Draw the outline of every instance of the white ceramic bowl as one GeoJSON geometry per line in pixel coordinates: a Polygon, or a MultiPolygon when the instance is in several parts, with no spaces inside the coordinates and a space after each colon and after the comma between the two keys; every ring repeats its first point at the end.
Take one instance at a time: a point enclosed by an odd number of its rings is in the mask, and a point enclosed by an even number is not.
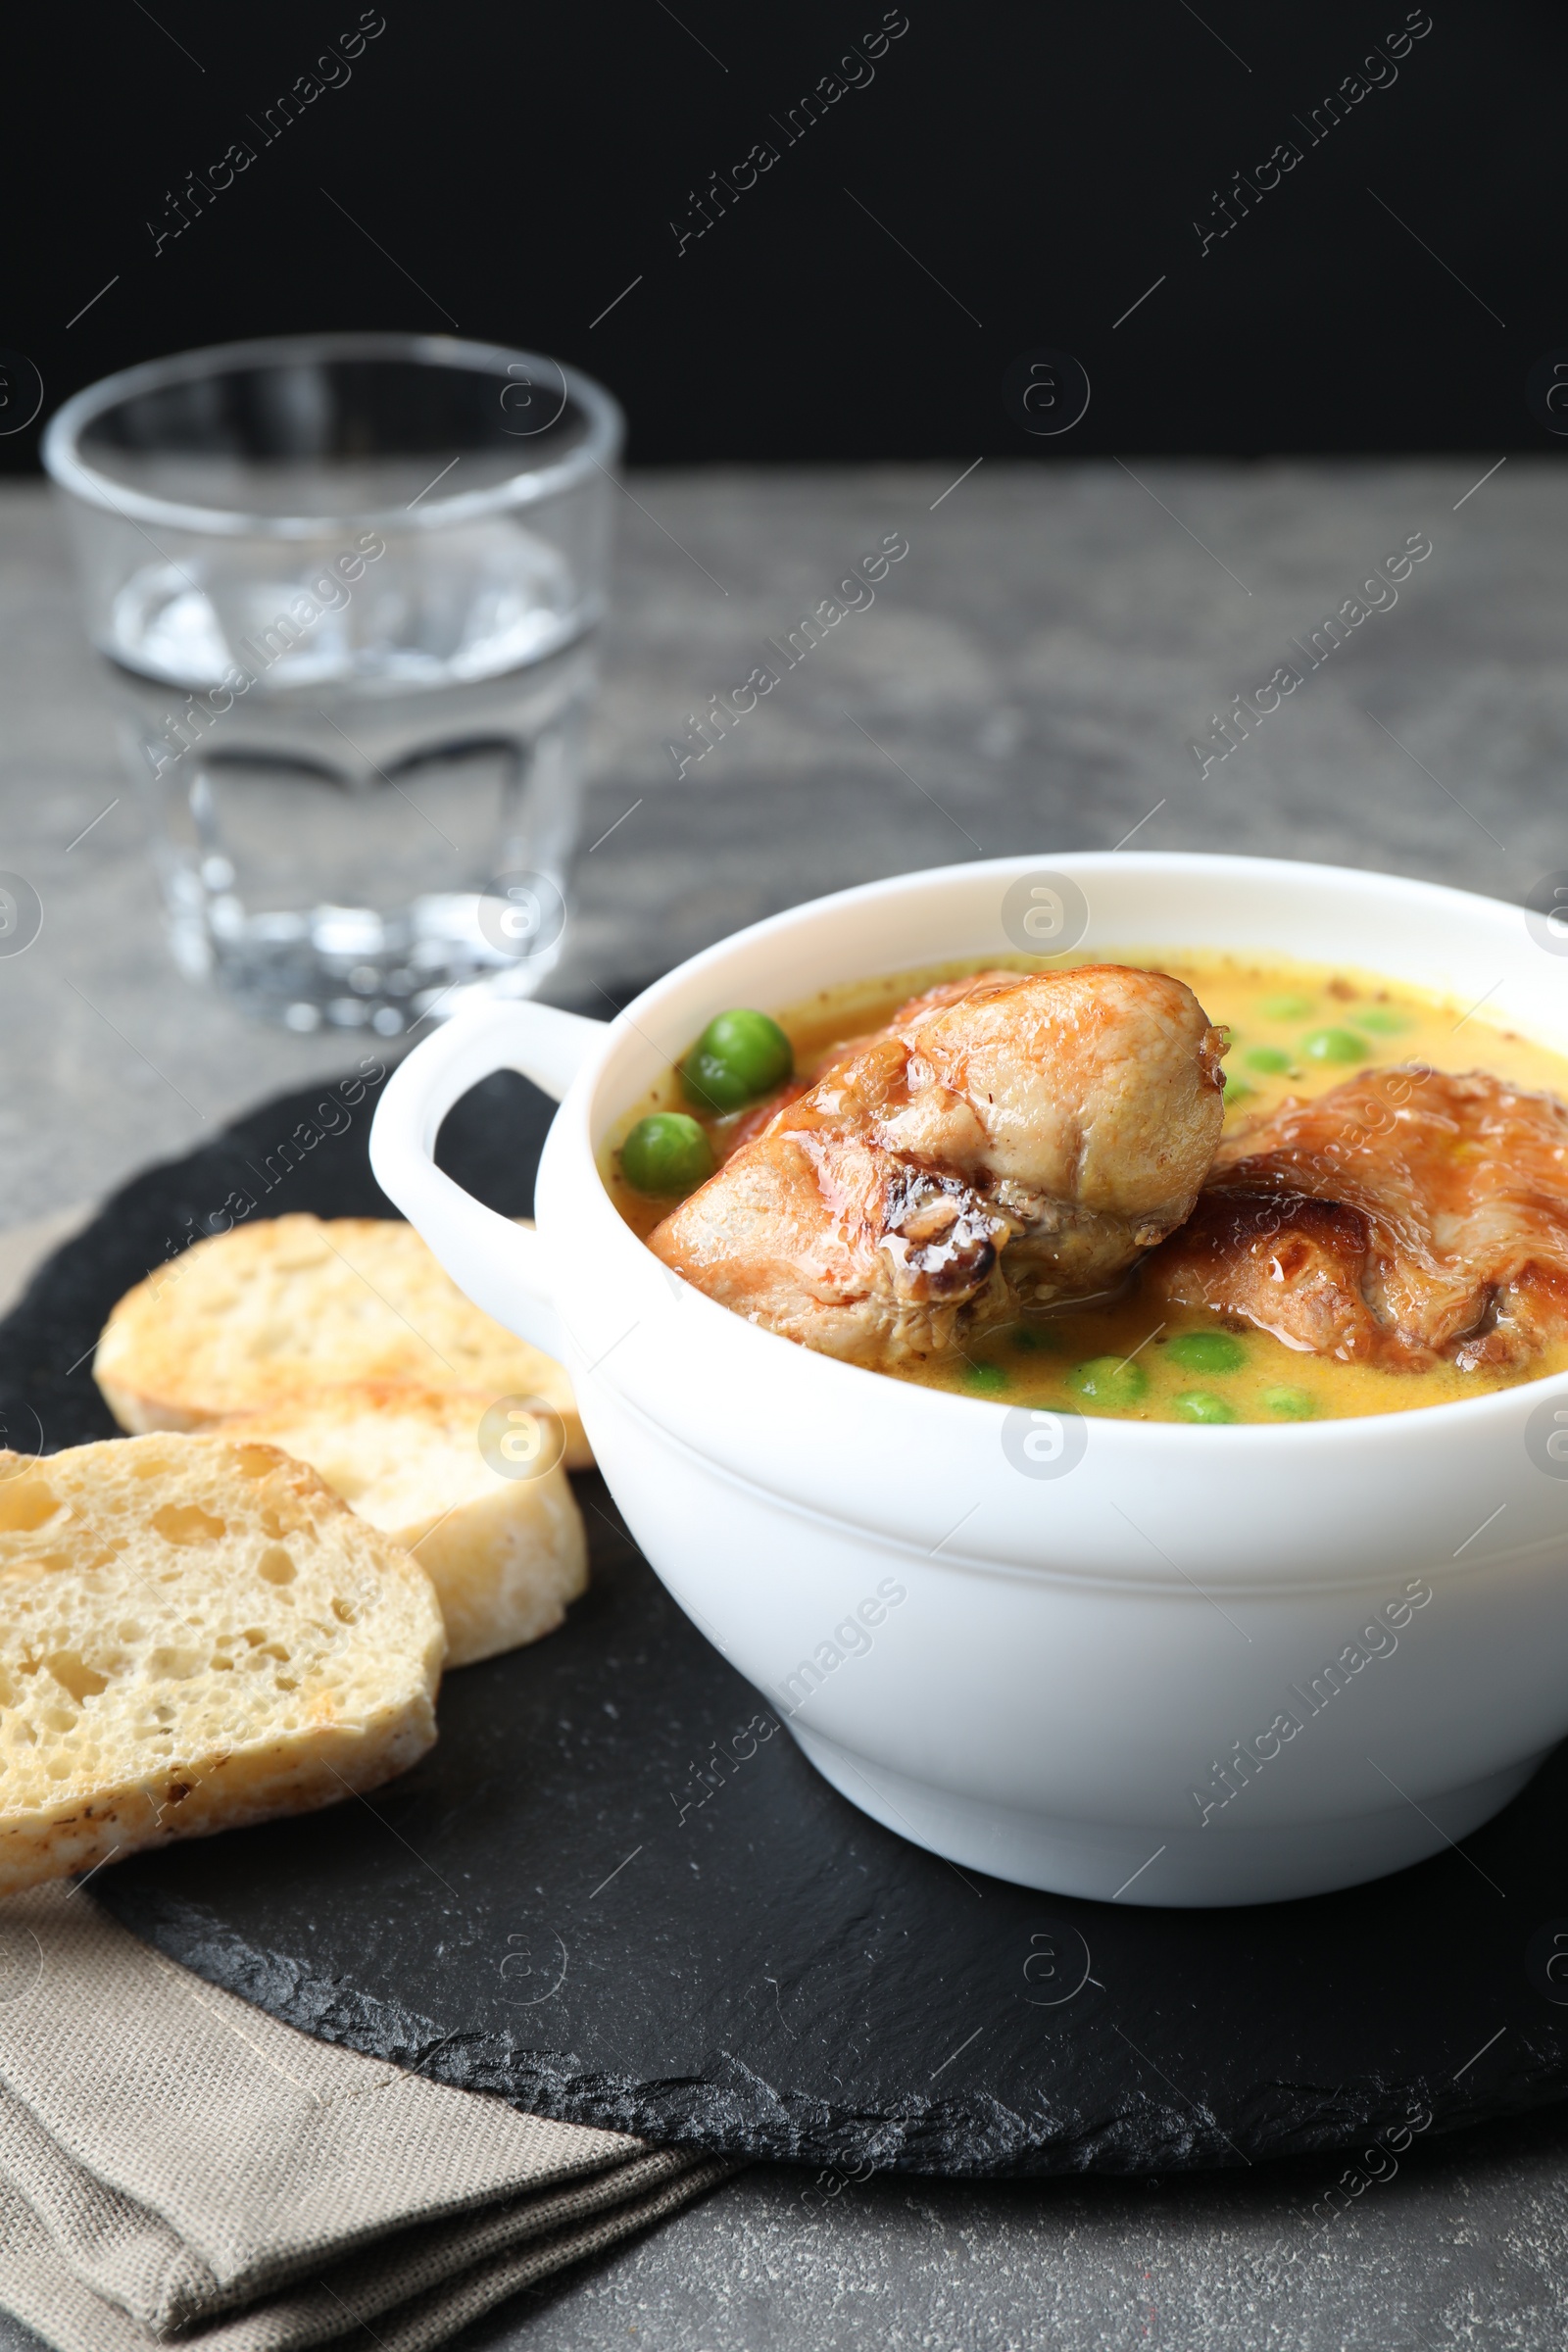
{"type": "MultiPolygon", "coordinates": [[[[1231,1904],[1327,1891],[1410,1864],[1470,1832],[1510,1799],[1568,1727],[1568,1450],[1541,1422],[1568,1404],[1568,1376],[1392,1416],[1277,1426],[1188,1427],[1099,1418],[1065,1426],[988,1401],[929,1391],[810,1353],[726,1311],[667,1272],[622,1222],[597,1175],[595,1146],[720,1008],[780,1008],[832,984],[1014,948],[1002,913],[1044,859],[965,864],[841,893],[758,924],[682,964],[607,1026],[528,1003],[466,1012],[412,1054],[387,1085],[370,1145],[376,1177],[476,1304],[568,1364],[597,1459],[639,1544],[680,1604],[758,1690],[835,1788],[882,1823],[959,1864],[1043,1889],[1147,1904],[1231,1904]],[[471,1085],[499,1066],[520,1070],[562,1100],[538,1171],[536,1234],[490,1213],[436,1169],[430,1155],[443,1114],[471,1085]]],[[[1349,964],[1487,1005],[1487,1017],[1568,1048],[1565,964],[1533,941],[1519,907],[1380,874],[1235,858],[1112,855],[1054,859],[1087,899],[1086,948],[1254,951],[1349,964]]]]}

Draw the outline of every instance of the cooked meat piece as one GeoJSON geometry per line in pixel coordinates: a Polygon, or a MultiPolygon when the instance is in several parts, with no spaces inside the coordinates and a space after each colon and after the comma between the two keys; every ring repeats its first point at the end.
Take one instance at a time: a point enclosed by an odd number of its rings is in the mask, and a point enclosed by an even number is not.
{"type": "Polygon", "coordinates": [[[1568,1337],[1568,1107],[1551,1096],[1522,1091],[1483,1072],[1451,1077],[1416,1065],[1367,1073],[1312,1102],[1293,1101],[1223,1145],[1192,1219],[1147,1264],[1144,1279],[1155,1296],[1257,1326],[1296,1349],[1399,1370],[1420,1370],[1446,1359],[1465,1369],[1523,1369],[1550,1343],[1568,1337]]]}
{"type": "Polygon", "coordinates": [[[777,1332],[826,1352],[875,1366],[939,1351],[1028,1305],[1102,1291],[1189,1214],[1213,1153],[1223,1117],[1220,1037],[1188,988],[1164,975],[1112,965],[1024,975],[994,971],[934,990],[904,1007],[887,1030],[844,1048],[799,1098],[789,1101],[649,1237],[655,1253],[710,1297],[777,1332]]]}

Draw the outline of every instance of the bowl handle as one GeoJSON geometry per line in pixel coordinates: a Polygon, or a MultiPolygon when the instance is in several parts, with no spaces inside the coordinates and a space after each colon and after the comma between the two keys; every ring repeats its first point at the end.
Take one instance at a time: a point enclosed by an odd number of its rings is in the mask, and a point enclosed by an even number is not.
{"type": "Polygon", "coordinates": [[[564,1332],[552,1298],[545,1253],[537,1234],[483,1205],[435,1165],[433,1154],[440,1124],[455,1102],[478,1082],[501,1068],[514,1069],[560,1101],[607,1028],[604,1023],[531,1002],[481,1006],[462,1012],[416,1049],[393,1073],[374,1115],[369,1142],[371,1171],[387,1196],[418,1231],[442,1266],[468,1298],[519,1336],[557,1358],[564,1352],[564,1332]]]}

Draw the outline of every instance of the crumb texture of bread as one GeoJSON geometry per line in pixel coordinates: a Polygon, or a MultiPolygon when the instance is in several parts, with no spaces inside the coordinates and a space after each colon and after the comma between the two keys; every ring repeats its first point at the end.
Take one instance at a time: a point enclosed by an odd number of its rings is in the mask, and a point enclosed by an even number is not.
{"type": "Polygon", "coordinates": [[[449,1668],[466,1665],[533,1641],[562,1624],[566,1604],[587,1590],[587,1546],[583,1521],[564,1470],[558,1465],[533,1478],[499,1475],[480,1451],[479,1427],[493,1398],[483,1391],[428,1390],[366,1383],[305,1392],[285,1404],[224,1424],[226,1435],[270,1444],[311,1465],[353,1510],[413,1553],[432,1581],[447,1623],[449,1668]]]}
{"type": "Polygon", "coordinates": [[[198,1428],[293,1398],[302,1389],[361,1382],[482,1389],[491,1396],[539,1396],[560,1415],[566,1430],[568,1468],[592,1465],[568,1376],[558,1362],[506,1330],[463,1296],[414,1228],[403,1221],[292,1215],[244,1222],[223,1235],[207,1237],[149,1275],[117,1303],[97,1347],[93,1375],[120,1426],[133,1433],[198,1428]]]}
{"type": "Polygon", "coordinates": [[[333,1803],[394,1778],[431,1746],[446,1635],[432,1584],[409,1553],[358,1518],[307,1465],[269,1446],[206,1433],[152,1435],[86,1446],[35,1460],[0,1451],[0,1896],[151,1846],[333,1803]]]}

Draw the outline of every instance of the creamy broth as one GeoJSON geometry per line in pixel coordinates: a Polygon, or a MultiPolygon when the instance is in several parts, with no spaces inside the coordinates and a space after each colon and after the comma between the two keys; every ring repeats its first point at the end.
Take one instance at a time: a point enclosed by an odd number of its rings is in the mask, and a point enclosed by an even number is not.
{"type": "MultiPolygon", "coordinates": [[[[907,999],[939,981],[983,969],[1058,970],[1075,964],[1116,962],[1166,972],[1190,986],[1211,1020],[1229,1031],[1225,1132],[1231,1135],[1287,1099],[1316,1098],[1369,1069],[1415,1062],[1442,1072],[1487,1071],[1523,1088],[1568,1100],[1568,1058],[1444,999],[1358,970],[1261,957],[1103,950],[1046,962],[1020,957],[966,959],[826,992],[773,1014],[792,1041],[799,1075],[808,1080],[836,1047],[882,1026],[907,999]]],[[[1568,1342],[1544,1350],[1526,1374],[1465,1372],[1446,1362],[1419,1372],[1377,1369],[1293,1349],[1263,1332],[1144,1297],[1136,1270],[1116,1301],[1084,1309],[1055,1308],[969,1341],[962,1350],[902,1364],[888,1376],[1006,1403],[1176,1423],[1195,1419],[1194,1397],[1218,1402],[1215,1418],[1270,1423],[1386,1413],[1463,1398],[1568,1368],[1568,1342]],[[1075,1369],[1098,1358],[1136,1368],[1120,1385],[1142,1390],[1112,1405],[1081,1396],[1073,1384],[1075,1369]]],[[[704,1114],[688,1100],[673,1068],[614,1127],[600,1157],[604,1180],[624,1220],[645,1239],[674,1204],[637,1193],[620,1174],[619,1146],[637,1120],[655,1110],[678,1109],[700,1118],[719,1163],[758,1120],[756,1108],[724,1117],[704,1114]]]]}

